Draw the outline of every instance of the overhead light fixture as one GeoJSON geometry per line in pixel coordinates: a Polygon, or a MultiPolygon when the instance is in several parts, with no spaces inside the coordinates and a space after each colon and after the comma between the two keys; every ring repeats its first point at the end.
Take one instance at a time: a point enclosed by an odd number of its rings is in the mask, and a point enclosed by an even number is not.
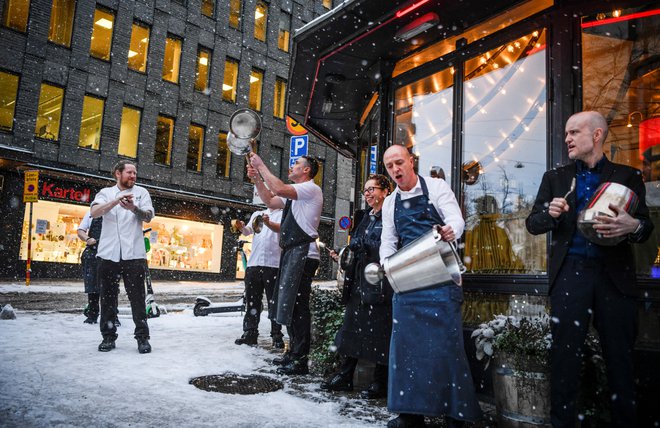
{"type": "Polygon", "coordinates": [[[96,26],[97,25],[107,29],[112,29],[113,25],[112,21],[109,20],[105,18],[102,18],[95,22],[96,26]]]}
{"type": "Polygon", "coordinates": [[[256,10],[255,13],[255,20],[260,19],[264,17],[264,15],[260,10],[256,10]]]}
{"type": "Polygon", "coordinates": [[[251,75],[250,78],[250,82],[251,84],[259,81],[260,79],[257,77],[253,75],[251,75]]]}
{"type": "Polygon", "coordinates": [[[223,83],[222,87],[223,91],[228,91],[233,89],[233,86],[228,85],[223,83]]]}
{"type": "Polygon", "coordinates": [[[640,121],[643,120],[643,116],[641,112],[639,111],[632,111],[628,116],[627,127],[629,128],[633,127],[632,120],[632,119],[635,114],[639,114],[640,118],[640,121]]]}
{"type": "Polygon", "coordinates": [[[439,17],[435,12],[430,12],[416,19],[399,29],[394,36],[394,40],[399,42],[406,41],[439,24],[439,17]]]}
{"type": "Polygon", "coordinates": [[[206,57],[201,57],[200,56],[199,61],[200,64],[205,66],[208,65],[208,58],[206,57]]]}
{"type": "Polygon", "coordinates": [[[132,50],[129,50],[128,53],[128,58],[131,58],[137,55],[138,55],[138,53],[132,50]]]}

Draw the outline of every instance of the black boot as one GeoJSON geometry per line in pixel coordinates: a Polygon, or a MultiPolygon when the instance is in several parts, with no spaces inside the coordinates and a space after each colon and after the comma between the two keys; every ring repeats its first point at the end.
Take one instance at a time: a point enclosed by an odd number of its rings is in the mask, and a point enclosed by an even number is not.
{"type": "Polygon", "coordinates": [[[235,344],[240,345],[245,344],[251,346],[256,346],[257,344],[258,332],[250,330],[249,331],[245,331],[241,337],[235,340],[235,344]]]}
{"type": "Polygon", "coordinates": [[[328,391],[352,391],[353,389],[352,375],[340,372],[335,374],[327,381],[322,382],[320,385],[320,389],[328,391]]]}
{"type": "Polygon", "coordinates": [[[152,349],[150,344],[149,343],[147,338],[137,338],[138,353],[143,354],[150,353],[152,349]]]}
{"type": "Polygon", "coordinates": [[[105,338],[103,338],[103,340],[100,345],[99,343],[98,350],[101,352],[108,352],[115,348],[115,340],[109,337],[105,338]]]}
{"type": "Polygon", "coordinates": [[[367,389],[361,391],[360,396],[364,399],[376,399],[383,398],[387,397],[387,386],[379,382],[372,382],[367,389]]]}
{"type": "Polygon", "coordinates": [[[288,364],[284,365],[277,369],[277,374],[290,375],[305,375],[309,373],[308,363],[307,358],[301,358],[299,359],[292,359],[288,364]]]}
{"type": "Polygon", "coordinates": [[[284,341],[283,341],[282,337],[273,337],[272,340],[272,344],[275,349],[284,349],[285,345],[284,341]]]}
{"type": "Polygon", "coordinates": [[[292,358],[291,353],[287,352],[280,357],[277,357],[273,359],[272,363],[275,365],[284,366],[288,364],[292,361],[292,358]]]}
{"type": "Polygon", "coordinates": [[[425,427],[424,417],[423,415],[409,414],[402,413],[396,418],[388,421],[387,428],[412,428],[425,427]]]}
{"type": "Polygon", "coordinates": [[[83,322],[86,324],[96,324],[97,322],[97,318],[95,317],[88,316],[83,322]]]}

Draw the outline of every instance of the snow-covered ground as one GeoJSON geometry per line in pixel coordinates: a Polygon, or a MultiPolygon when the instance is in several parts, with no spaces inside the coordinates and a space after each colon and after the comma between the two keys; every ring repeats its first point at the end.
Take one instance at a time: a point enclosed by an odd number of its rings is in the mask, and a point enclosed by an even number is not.
{"type": "MultiPolygon", "coordinates": [[[[153,350],[151,354],[138,354],[133,334],[133,323],[130,317],[122,315],[116,349],[107,353],[98,352],[97,347],[101,340],[98,325],[83,324],[84,317],[78,314],[16,311],[16,320],[0,320],[0,426],[7,427],[127,427],[365,427],[384,426],[389,416],[382,402],[373,404],[338,394],[332,395],[318,390],[319,378],[305,376],[300,380],[276,375],[274,366],[270,362],[274,356],[269,346],[251,347],[234,345],[234,340],[241,334],[242,316],[237,313],[195,317],[190,309],[149,320],[153,350]],[[192,377],[226,373],[270,375],[284,382],[284,389],[272,393],[252,395],[233,395],[202,391],[188,383],[192,377]]],[[[270,345],[264,332],[269,330],[268,321],[262,316],[260,345],[270,345]]]]}

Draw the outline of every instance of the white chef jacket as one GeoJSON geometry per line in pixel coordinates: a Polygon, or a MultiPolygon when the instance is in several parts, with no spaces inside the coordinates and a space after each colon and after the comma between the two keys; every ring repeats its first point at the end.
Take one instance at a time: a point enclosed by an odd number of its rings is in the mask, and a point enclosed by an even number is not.
{"type": "MultiPolygon", "coordinates": [[[[434,206],[445,223],[451,226],[455,234],[457,239],[461,237],[464,231],[465,223],[461,211],[454,194],[449,185],[445,180],[440,180],[428,177],[424,177],[429,193],[428,197],[430,201],[434,206]]],[[[399,237],[396,230],[394,222],[394,215],[396,196],[399,192],[402,201],[413,197],[422,195],[423,193],[419,177],[414,187],[408,191],[402,191],[397,187],[393,193],[387,196],[383,204],[382,213],[383,228],[381,236],[381,243],[379,253],[381,265],[385,258],[397,252],[399,237]]]]}
{"type": "Polygon", "coordinates": [[[260,233],[255,234],[252,225],[254,219],[259,215],[267,214],[271,222],[280,223],[281,221],[282,209],[267,209],[254,212],[250,218],[249,222],[245,225],[244,230],[248,231],[247,235],[253,234],[251,254],[246,267],[255,267],[259,266],[264,267],[279,268],[281,249],[279,245],[279,234],[264,225],[260,233]]]}
{"type": "MultiPolygon", "coordinates": [[[[97,257],[115,262],[123,260],[146,259],[146,253],[143,230],[143,222],[132,212],[117,205],[103,215],[103,226],[97,253],[97,257]]],[[[125,194],[133,194],[133,203],[140,209],[154,213],[151,197],[145,188],[135,185],[131,188],[121,191],[117,185],[105,188],[98,192],[91,205],[102,204],[109,202],[118,197],[120,193],[125,194]]]]}
{"type": "MultiPolygon", "coordinates": [[[[302,183],[296,183],[290,184],[295,188],[297,195],[297,199],[293,200],[290,212],[292,213],[296,222],[303,231],[313,238],[318,238],[318,230],[323,204],[323,196],[321,188],[315,184],[313,180],[309,180],[302,183]]],[[[312,242],[309,247],[308,258],[320,260],[319,248],[316,242],[312,242]]],[[[287,198],[281,198],[284,204],[287,198]]]]}

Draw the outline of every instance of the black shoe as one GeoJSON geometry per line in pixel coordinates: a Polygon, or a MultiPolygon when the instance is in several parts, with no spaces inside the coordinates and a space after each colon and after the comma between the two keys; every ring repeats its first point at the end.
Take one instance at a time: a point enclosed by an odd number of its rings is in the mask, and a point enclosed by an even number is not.
{"type": "Polygon", "coordinates": [[[283,366],[288,365],[291,361],[292,363],[292,358],[291,354],[287,352],[288,353],[284,353],[281,357],[277,357],[273,359],[272,363],[275,365],[283,366]]]}
{"type": "Polygon", "coordinates": [[[320,389],[328,391],[353,391],[353,385],[352,378],[348,378],[348,376],[344,374],[339,373],[334,375],[333,375],[329,381],[325,381],[320,384],[320,389]]]}
{"type": "Polygon", "coordinates": [[[151,346],[146,338],[138,338],[137,341],[138,351],[141,355],[142,354],[150,353],[152,349],[151,346]]]}
{"type": "Polygon", "coordinates": [[[108,352],[115,348],[115,340],[110,338],[104,338],[102,342],[100,343],[98,347],[98,351],[103,352],[108,352]]]}
{"type": "Polygon", "coordinates": [[[364,399],[376,399],[383,398],[387,397],[387,387],[379,382],[372,382],[366,390],[361,391],[360,396],[364,399]]]}
{"type": "Polygon", "coordinates": [[[284,349],[285,345],[285,344],[282,338],[273,338],[272,340],[272,344],[275,349],[284,349]]]}
{"type": "Polygon", "coordinates": [[[86,324],[95,324],[97,323],[97,319],[95,317],[93,318],[88,316],[83,322],[86,324]]]}
{"type": "Polygon", "coordinates": [[[425,427],[425,424],[423,415],[406,414],[402,413],[396,418],[388,421],[387,428],[412,428],[425,427]]]}
{"type": "Polygon", "coordinates": [[[121,325],[121,324],[118,318],[117,318],[113,321],[115,328],[122,326],[121,325]]]}
{"type": "Polygon", "coordinates": [[[235,344],[240,345],[245,344],[251,346],[256,346],[257,344],[258,333],[250,331],[245,331],[241,337],[235,340],[235,344]]]}
{"type": "Polygon", "coordinates": [[[277,369],[277,374],[290,375],[306,375],[310,372],[307,363],[307,359],[301,359],[299,360],[294,360],[283,366],[277,369]]]}

